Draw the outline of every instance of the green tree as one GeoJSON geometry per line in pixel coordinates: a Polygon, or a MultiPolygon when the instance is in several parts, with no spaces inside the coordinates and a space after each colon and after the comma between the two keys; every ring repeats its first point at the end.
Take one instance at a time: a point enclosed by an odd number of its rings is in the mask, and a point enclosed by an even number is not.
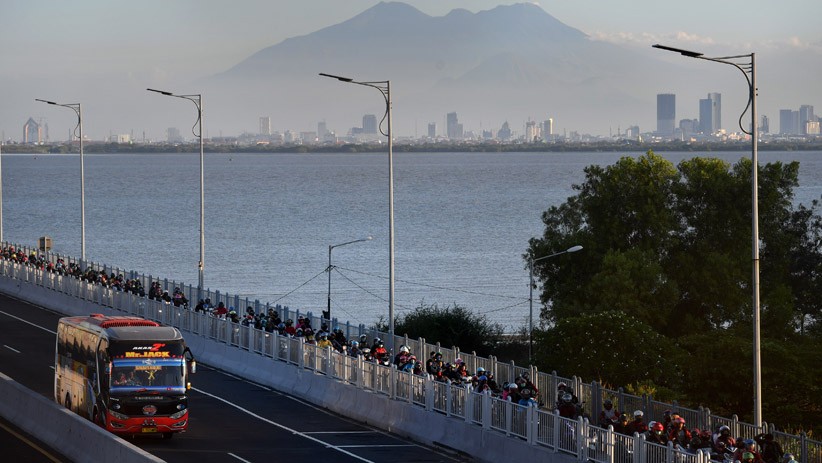
{"type": "MultiPolygon", "coordinates": [[[[637,159],[625,157],[609,167],[591,166],[585,169],[585,182],[574,187],[578,194],[543,213],[544,234],[531,240],[524,259],[541,257],[579,243],[584,251],[536,262],[535,273],[541,284],[542,325],[549,327],[540,339],[540,368],[578,375],[590,374],[618,386],[650,378],[657,386],[672,388],[694,403],[743,415],[752,405],[752,324],[751,161],[744,158],[732,165],[722,160],[698,157],[680,162],[677,166],[650,151],[637,159]],[[663,346],[667,363],[676,367],[680,374],[660,375],[647,371],[647,365],[630,363],[622,345],[611,350],[593,350],[590,339],[570,336],[575,331],[596,337],[598,332],[586,331],[582,320],[613,313],[632,320],[629,335],[617,334],[623,341],[643,333],[663,346]],[[556,348],[559,339],[586,348],[581,358],[563,360],[561,355],[572,355],[575,349],[557,354],[545,350],[556,348]],[[609,362],[628,362],[622,372],[603,368],[599,357],[609,362]]],[[[760,282],[763,348],[763,363],[783,369],[776,376],[807,378],[808,372],[796,359],[806,354],[794,353],[791,361],[791,346],[814,346],[818,363],[819,344],[813,342],[822,332],[822,271],[822,224],[816,200],[809,206],[793,204],[793,191],[798,185],[799,163],[773,163],[759,166],[760,282]]],[[[813,382],[802,379],[803,388],[790,394],[791,402],[819,407],[808,395],[813,382]]],[[[773,411],[781,401],[773,396],[765,409],[773,411]]],[[[640,346],[625,342],[642,355],[654,355],[640,346]]]]}
{"type": "Polygon", "coordinates": [[[486,356],[495,354],[495,347],[500,339],[503,329],[500,325],[492,323],[483,315],[479,315],[455,304],[441,309],[436,304],[430,305],[421,304],[413,311],[398,318],[395,322],[395,334],[400,335],[406,334],[411,338],[423,337],[430,342],[440,342],[442,346],[453,347],[459,347],[467,351],[475,350],[478,354],[486,356]]]}

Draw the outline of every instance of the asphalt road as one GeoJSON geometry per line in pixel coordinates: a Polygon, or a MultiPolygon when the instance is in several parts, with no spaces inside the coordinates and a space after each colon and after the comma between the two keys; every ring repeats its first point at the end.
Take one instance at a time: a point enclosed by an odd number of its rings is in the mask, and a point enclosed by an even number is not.
{"type": "MultiPolygon", "coordinates": [[[[169,462],[241,462],[300,461],[369,462],[454,462],[468,460],[444,451],[423,446],[403,438],[350,420],[295,398],[199,364],[197,373],[193,377],[189,404],[191,412],[188,432],[176,435],[170,440],[148,437],[133,439],[134,444],[169,462]]],[[[0,371],[27,387],[53,400],[53,371],[55,335],[59,314],[0,295],[0,371]]],[[[22,458],[14,461],[55,461],[22,458]]],[[[5,440],[0,440],[5,450],[5,440]]]]}

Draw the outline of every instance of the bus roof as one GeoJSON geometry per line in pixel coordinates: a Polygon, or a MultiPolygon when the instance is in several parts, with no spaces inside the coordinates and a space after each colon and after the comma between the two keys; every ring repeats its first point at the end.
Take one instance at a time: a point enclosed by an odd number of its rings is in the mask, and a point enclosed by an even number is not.
{"type": "Polygon", "coordinates": [[[161,340],[165,341],[182,340],[182,335],[175,327],[163,326],[156,322],[138,317],[126,316],[107,316],[100,314],[92,314],[87,317],[65,317],[60,319],[60,323],[65,323],[77,326],[84,329],[102,334],[104,332],[110,340],[138,340],[142,341],[161,340]]]}

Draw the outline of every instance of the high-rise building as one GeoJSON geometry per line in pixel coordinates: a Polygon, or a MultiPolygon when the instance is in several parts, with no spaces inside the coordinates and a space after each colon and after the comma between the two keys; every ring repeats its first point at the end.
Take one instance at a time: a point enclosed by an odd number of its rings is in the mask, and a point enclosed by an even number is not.
{"type": "Polygon", "coordinates": [[[23,143],[28,144],[39,144],[43,142],[43,129],[41,124],[37,123],[33,118],[29,118],[27,122],[23,125],[23,143]]]}
{"type": "Polygon", "coordinates": [[[768,116],[766,115],[762,115],[760,119],[759,128],[758,126],[759,133],[764,133],[766,134],[770,132],[769,129],[769,125],[770,121],[768,116]]]}
{"type": "Polygon", "coordinates": [[[500,140],[505,141],[510,140],[512,136],[512,132],[510,129],[509,122],[505,121],[502,126],[500,130],[498,131],[497,138],[500,140]]]}
{"type": "Polygon", "coordinates": [[[259,135],[264,136],[271,136],[271,121],[269,116],[263,116],[259,118],[259,135]]]}
{"type": "Polygon", "coordinates": [[[363,116],[362,122],[363,134],[377,134],[377,120],[375,115],[371,114],[367,114],[363,116]]]}
{"type": "Polygon", "coordinates": [[[674,132],[676,111],[675,98],[675,94],[657,94],[657,134],[661,136],[672,136],[674,132]]]}
{"type": "Polygon", "coordinates": [[[699,99],[699,131],[706,135],[710,135],[718,132],[722,129],[721,118],[721,94],[717,93],[709,93],[706,99],[699,99]]]}
{"type": "Polygon", "coordinates": [[[525,143],[533,143],[541,138],[540,129],[535,121],[527,121],[525,128],[525,143]]]}
{"type": "Polygon", "coordinates": [[[452,112],[447,114],[446,119],[446,125],[447,137],[452,140],[463,139],[463,125],[458,122],[457,114],[456,112],[452,112]]]}
{"type": "Polygon", "coordinates": [[[167,136],[167,143],[183,143],[183,138],[178,128],[171,127],[166,130],[167,136]]]}
{"type": "Polygon", "coordinates": [[[543,122],[543,139],[550,142],[553,138],[554,132],[554,123],[553,118],[549,118],[543,122]]]}
{"type": "Polygon", "coordinates": [[[429,124],[428,122],[427,134],[428,138],[436,138],[437,126],[435,122],[430,122],[429,124]]]}
{"type": "Polygon", "coordinates": [[[689,138],[694,134],[699,132],[699,120],[695,119],[684,119],[679,122],[679,128],[684,138],[689,138]]]}
{"type": "Polygon", "coordinates": [[[785,135],[794,135],[799,134],[799,112],[788,109],[782,109],[780,112],[780,126],[779,133],[785,135]]]}
{"type": "Polygon", "coordinates": [[[812,105],[804,105],[800,106],[798,118],[799,133],[804,135],[809,133],[808,130],[808,122],[816,122],[816,118],[814,115],[814,109],[812,105]]]}
{"type": "Polygon", "coordinates": [[[327,126],[325,121],[320,121],[322,122],[318,122],[317,137],[320,142],[321,142],[325,141],[328,134],[327,126]]]}

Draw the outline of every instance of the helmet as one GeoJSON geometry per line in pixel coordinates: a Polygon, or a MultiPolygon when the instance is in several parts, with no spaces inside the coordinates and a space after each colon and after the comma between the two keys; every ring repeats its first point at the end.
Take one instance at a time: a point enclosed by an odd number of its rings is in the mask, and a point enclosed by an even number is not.
{"type": "Polygon", "coordinates": [[[516,383],[510,382],[507,387],[511,390],[515,390],[519,388],[518,387],[516,383]]]}
{"type": "Polygon", "coordinates": [[[744,452],[742,456],[742,460],[745,461],[753,461],[754,459],[754,454],[750,452],[744,452]]]}
{"type": "Polygon", "coordinates": [[[664,431],[664,427],[662,423],[656,422],[654,422],[651,427],[651,430],[655,433],[660,434],[664,431]]]}
{"type": "Polygon", "coordinates": [[[365,354],[370,354],[371,350],[370,348],[366,347],[362,349],[362,352],[365,354]]]}
{"type": "Polygon", "coordinates": [[[563,382],[560,382],[557,387],[558,390],[564,390],[567,386],[567,384],[563,382]]]}
{"type": "Polygon", "coordinates": [[[609,399],[607,399],[603,402],[603,406],[607,409],[613,406],[613,402],[609,399]]]}
{"type": "Polygon", "coordinates": [[[573,399],[573,397],[571,394],[565,393],[562,397],[562,401],[566,403],[570,403],[573,399]]]}
{"type": "Polygon", "coordinates": [[[642,418],[644,415],[644,413],[640,410],[635,410],[633,414],[634,418],[642,418]]]}
{"type": "Polygon", "coordinates": [[[381,342],[382,342],[381,338],[377,337],[374,340],[374,342],[375,344],[381,342]]]}
{"type": "Polygon", "coordinates": [[[359,343],[356,341],[351,341],[351,346],[354,347],[358,347],[359,343]]]}
{"type": "Polygon", "coordinates": [[[794,461],[795,456],[791,453],[785,453],[783,456],[783,460],[786,462],[794,461]]]}
{"type": "Polygon", "coordinates": [[[365,343],[367,339],[367,335],[363,334],[358,338],[360,338],[360,342],[361,342],[365,343]]]}
{"type": "Polygon", "coordinates": [[[719,428],[719,433],[724,436],[729,436],[730,434],[730,429],[728,426],[724,425],[719,428]]]}
{"type": "Polygon", "coordinates": [[[435,354],[435,358],[438,360],[441,360],[443,356],[444,355],[440,352],[436,352],[435,354]]]}
{"type": "Polygon", "coordinates": [[[462,364],[465,362],[460,358],[456,358],[455,360],[455,364],[460,365],[458,364],[462,364]]]}
{"type": "Polygon", "coordinates": [[[622,413],[620,416],[620,421],[626,421],[626,423],[629,419],[627,413],[622,413]]]}
{"type": "Polygon", "coordinates": [[[328,336],[327,335],[326,333],[322,333],[321,335],[320,333],[320,339],[325,340],[326,340],[328,336]]]}
{"type": "Polygon", "coordinates": [[[487,377],[484,375],[482,375],[478,377],[478,380],[481,381],[487,381],[487,377]]]}
{"type": "Polygon", "coordinates": [[[751,439],[748,439],[744,440],[744,445],[746,449],[751,450],[755,447],[755,441],[751,439]]]}
{"type": "Polygon", "coordinates": [[[684,425],[685,423],[685,419],[680,416],[677,415],[675,418],[672,418],[672,422],[673,424],[684,425]]]}
{"type": "Polygon", "coordinates": [[[478,367],[477,369],[477,373],[478,375],[484,373],[486,370],[482,367],[478,367]]]}
{"type": "Polygon", "coordinates": [[[402,352],[409,353],[410,351],[410,350],[407,345],[402,345],[401,347],[400,345],[399,351],[402,352]]]}

